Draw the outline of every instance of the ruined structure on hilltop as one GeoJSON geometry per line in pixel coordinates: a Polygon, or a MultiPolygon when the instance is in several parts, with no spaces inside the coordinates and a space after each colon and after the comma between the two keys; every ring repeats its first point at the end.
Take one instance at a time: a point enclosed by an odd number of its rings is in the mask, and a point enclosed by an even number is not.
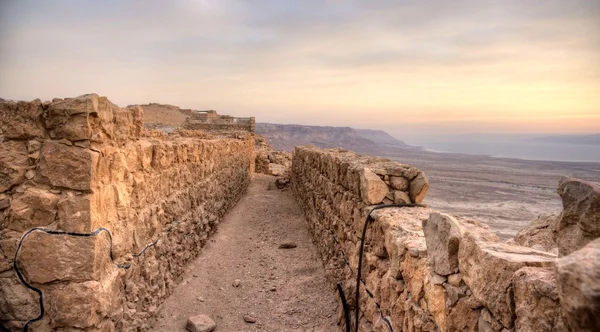
{"type": "MultiPolygon", "coordinates": [[[[0,325],[16,332],[26,326],[35,331],[144,331],[176,285],[188,262],[197,256],[222,219],[244,193],[256,166],[271,174],[282,167],[287,174],[290,156],[271,151],[263,140],[254,137],[254,118],[223,117],[213,111],[195,112],[186,121],[184,127],[171,133],[143,129],[143,109],[137,106],[122,108],[95,94],[46,102],[0,102],[0,325]],[[255,159],[255,146],[262,150],[255,159]]],[[[423,170],[378,157],[366,157],[341,149],[324,150],[313,147],[297,147],[291,161],[291,182],[294,194],[304,212],[334,290],[338,284],[348,299],[349,314],[358,314],[359,331],[544,331],[592,331],[600,328],[600,184],[564,178],[557,189],[564,203],[560,217],[541,220],[512,242],[503,242],[479,222],[465,222],[422,206],[377,210],[362,234],[367,216],[374,207],[389,203],[420,204],[429,190],[429,182],[423,170]],[[356,276],[360,275],[359,302],[355,304],[356,276]]],[[[340,304],[340,326],[346,324],[340,304]]]]}
{"type": "Polygon", "coordinates": [[[205,111],[192,111],[192,113],[186,120],[182,126],[183,129],[192,130],[217,131],[227,131],[236,130],[247,131],[253,133],[255,132],[255,118],[253,117],[244,118],[234,117],[227,115],[219,115],[215,110],[209,110],[205,111]]]}

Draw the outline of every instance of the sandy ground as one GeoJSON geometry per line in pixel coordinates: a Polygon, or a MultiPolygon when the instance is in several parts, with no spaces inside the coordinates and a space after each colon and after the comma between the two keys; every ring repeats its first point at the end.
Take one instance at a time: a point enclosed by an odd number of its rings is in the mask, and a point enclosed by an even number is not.
{"type": "Polygon", "coordinates": [[[268,185],[276,178],[256,173],[248,192],[218,227],[217,232],[202,251],[198,258],[188,266],[182,281],[162,307],[152,331],[184,331],[187,317],[205,313],[217,323],[217,331],[339,331],[336,323],[337,297],[326,280],[323,265],[309,233],[308,226],[290,191],[268,190],[268,185]],[[298,246],[292,249],[277,249],[283,242],[295,242],[298,246]],[[257,320],[254,324],[244,322],[244,315],[251,315],[257,320]],[[241,284],[237,287],[233,286],[237,278],[241,284]]]}
{"type": "Polygon", "coordinates": [[[558,214],[562,209],[562,202],[556,191],[561,176],[571,176],[590,181],[600,181],[600,163],[585,163],[523,160],[518,159],[496,158],[480,155],[441,153],[395,149],[389,149],[380,153],[387,157],[398,161],[416,166],[424,170],[430,181],[430,189],[424,202],[433,208],[451,214],[477,220],[486,223],[503,239],[512,237],[524,226],[541,214],[558,214]]]}

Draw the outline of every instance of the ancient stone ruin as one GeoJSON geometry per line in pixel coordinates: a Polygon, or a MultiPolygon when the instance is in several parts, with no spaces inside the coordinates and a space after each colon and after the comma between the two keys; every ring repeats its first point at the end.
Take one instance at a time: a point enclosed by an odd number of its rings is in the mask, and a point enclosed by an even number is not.
{"type": "Polygon", "coordinates": [[[247,131],[251,133],[255,132],[255,117],[242,118],[225,115],[219,115],[215,110],[208,110],[206,111],[192,111],[191,114],[182,125],[183,129],[193,130],[214,131],[220,132],[236,130],[247,131]]]}
{"type": "MultiPolygon", "coordinates": [[[[513,241],[503,242],[482,223],[454,218],[421,205],[430,185],[424,171],[382,158],[361,156],[345,150],[297,147],[289,164],[290,156],[273,151],[254,135],[254,118],[230,118],[211,111],[193,113],[182,127],[169,133],[144,129],[142,107],[119,108],[104,97],[92,94],[74,98],[26,102],[0,102],[0,322],[7,330],[20,331],[25,326],[34,331],[144,331],[176,285],[188,262],[197,256],[222,219],[244,193],[256,168],[268,173],[281,168],[291,179],[292,190],[305,214],[334,292],[338,284],[346,297],[349,318],[358,313],[359,331],[598,331],[600,321],[600,185],[569,178],[561,180],[558,190],[564,204],[562,215],[540,219],[522,231],[513,241]],[[403,204],[407,207],[382,208],[370,214],[372,209],[383,204],[403,204]],[[359,303],[355,303],[357,273],[360,273],[359,303]]],[[[346,318],[340,301],[338,321],[344,329],[346,318]]],[[[354,319],[348,319],[354,331],[354,319]]]]}
{"type": "MultiPolygon", "coordinates": [[[[423,206],[376,210],[366,232],[361,274],[359,331],[498,331],[598,331],[600,325],[600,185],[571,179],[562,179],[558,191],[563,199],[564,211],[551,230],[560,255],[519,245],[501,242],[485,225],[472,221],[461,221],[423,206]]],[[[365,157],[340,149],[325,150],[309,147],[299,147],[295,150],[292,165],[292,186],[302,208],[305,212],[316,243],[324,260],[332,286],[340,284],[352,310],[356,310],[355,295],[362,231],[368,212],[380,203],[420,203],[426,195],[429,185],[425,174],[418,169],[381,158],[365,157]]],[[[339,322],[344,326],[344,316],[340,309],[339,322]]]]}

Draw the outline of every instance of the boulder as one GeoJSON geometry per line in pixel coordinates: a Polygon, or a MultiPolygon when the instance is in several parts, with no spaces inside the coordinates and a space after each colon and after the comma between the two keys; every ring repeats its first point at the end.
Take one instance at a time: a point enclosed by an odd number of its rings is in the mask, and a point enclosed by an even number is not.
{"type": "Polygon", "coordinates": [[[404,177],[400,176],[390,176],[390,185],[393,189],[401,191],[405,191],[409,189],[410,182],[404,177]]]}
{"type": "Polygon", "coordinates": [[[558,292],[563,313],[571,328],[576,331],[600,331],[600,239],[596,239],[581,249],[559,259],[556,264],[556,275],[558,292]]]}
{"type": "Polygon", "coordinates": [[[417,176],[410,182],[410,186],[409,193],[412,202],[417,203],[421,203],[425,198],[429,188],[429,182],[424,172],[419,172],[417,176]]]}
{"type": "Polygon", "coordinates": [[[360,188],[361,196],[364,202],[371,205],[381,203],[388,193],[389,191],[387,184],[376,174],[368,168],[365,168],[360,171],[360,188]]]}
{"type": "Polygon", "coordinates": [[[518,232],[514,238],[516,244],[528,247],[539,246],[546,251],[550,251],[558,246],[557,245],[553,237],[553,230],[556,226],[558,220],[556,215],[545,214],[540,216],[518,232]]]}
{"type": "Polygon", "coordinates": [[[435,272],[441,275],[449,275],[458,272],[458,258],[459,244],[461,235],[465,230],[458,221],[449,215],[436,212],[431,214],[428,219],[423,221],[423,231],[425,235],[429,260],[435,272]]]}
{"type": "Polygon", "coordinates": [[[186,324],[186,329],[191,332],[210,332],[216,329],[216,323],[212,319],[206,315],[201,314],[193,317],[189,317],[186,324]]]}
{"type": "Polygon", "coordinates": [[[558,293],[556,287],[555,273],[553,268],[549,267],[540,268],[536,267],[523,267],[516,272],[512,278],[516,319],[515,320],[515,327],[517,331],[528,332],[537,332],[568,331],[561,318],[560,311],[561,311],[558,293]]]}
{"type": "Polygon", "coordinates": [[[588,182],[572,178],[565,177],[560,180],[557,192],[561,197],[563,205],[563,210],[559,218],[558,224],[555,230],[554,237],[558,245],[560,255],[564,256],[581,248],[594,239],[600,237],[600,184],[596,182],[588,182]]]}
{"type": "Polygon", "coordinates": [[[459,269],[464,281],[471,290],[475,298],[486,306],[494,317],[506,328],[512,328],[513,322],[514,310],[508,293],[513,275],[516,271],[525,266],[542,267],[552,267],[557,256],[548,253],[539,251],[529,248],[498,242],[483,241],[472,233],[467,233],[460,241],[458,257],[459,261],[459,269]]]}

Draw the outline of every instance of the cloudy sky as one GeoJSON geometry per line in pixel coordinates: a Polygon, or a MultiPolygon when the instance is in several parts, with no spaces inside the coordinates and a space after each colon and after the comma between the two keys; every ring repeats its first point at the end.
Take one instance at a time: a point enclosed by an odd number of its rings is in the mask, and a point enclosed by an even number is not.
{"type": "Polygon", "coordinates": [[[400,137],[422,133],[506,132],[585,133],[600,131],[600,0],[415,1],[385,0],[366,1],[198,0],[165,1],[1,0],[0,5],[0,97],[7,99],[48,99],[96,92],[123,106],[136,103],[161,102],[197,109],[215,109],[222,113],[237,116],[255,115],[260,122],[334,125],[385,129],[400,137]]]}

